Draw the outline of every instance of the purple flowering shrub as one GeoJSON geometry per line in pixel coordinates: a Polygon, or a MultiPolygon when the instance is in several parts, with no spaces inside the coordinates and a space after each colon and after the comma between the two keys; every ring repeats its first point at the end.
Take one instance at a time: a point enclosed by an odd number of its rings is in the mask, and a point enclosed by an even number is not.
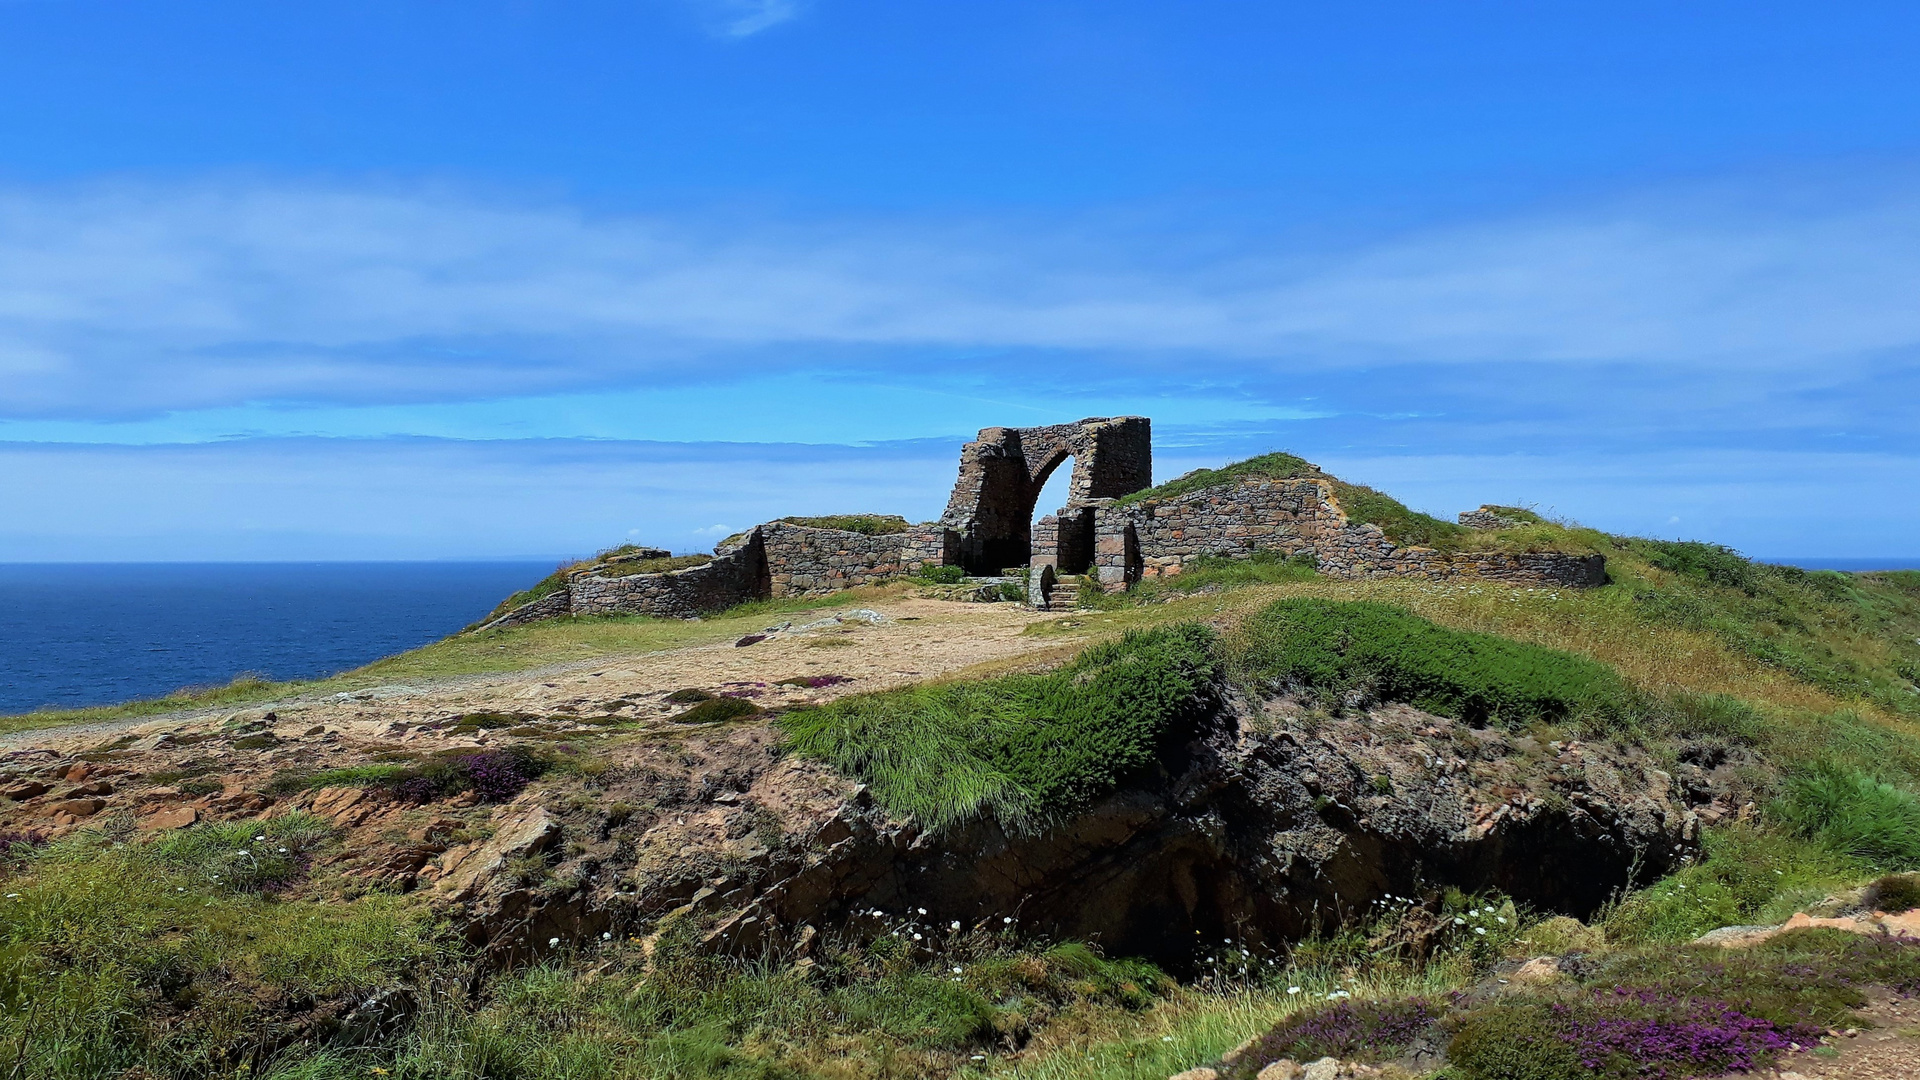
{"type": "Polygon", "coordinates": [[[1624,986],[1720,1000],[1745,1014],[1787,1025],[1804,1022],[1825,1026],[1844,1026],[1852,1011],[1868,1002],[1867,987],[1884,986],[1904,995],[1920,994],[1920,939],[1860,936],[1830,929],[1812,928],[1782,934],[1757,947],[1738,950],[1690,950],[1682,954],[1629,953],[1602,966],[1592,977],[1593,986],[1624,986]]]}
{"type": "Polygon", "coordinates": [[[517,755],[510,751],[485,751],[458,759],[457,768],[464,772],[470,788],[485,802],[504,802],[518,794],[534,777],[533,760],[529,755],[517,755]]]}
{"type": "Polygon", "coordinates": [[[1583,1066],[1603,1074],[1664,1077],[1751,1070],[1771,1063],[1792,1045],[1811,1046],[1820,1038],[1823,1029],[1807,1022],[1784,1024],[1746,1014],[1719,1000],[1682,998],[1665,992],[1617,988],[1610,997],[1599,994],[1591,1005],[1552,1005],[1554,1034],[1572,1048],[1583,1066]]]}
{"type": "Polygon", "coordinates": [[[419,767],[393,779],[389,785],[397,798],[413,802],[426,802],[471,790],[484,802],[502,802],[510,800],[547,769],[548,763],[528,747],[515,746],[500,750],[457,751],[436,756],[419,767]]]}
{"type": "Polygon", "coordinates": [[[1256,1043],[1226,1074],[1229,1080],[1250,1080],[1267,1064],[1285,1057],[1304,1062],[1328,1056],[1346,1059],[1388,1060],[1401,1054],[1437,1020],[1443,1010],[1421,997],[1398,1001],[1339,1002],[1331,1006],[1307,1010],[1285,1019],[1256,1043]]]}
{"type": "Polygon", "coordinates": [[[1459,1021],[1447,1049],[1449,1062],[1469,1080],[1627,1080],[1638,1078],[1664,1080],[1757,1069],[1772,1064],[1791,1047],[1815,1045],[1822,1029],[1811,1023],[1782,1024],[1744,1013],[1719,1000],[1683,997],[1661,991],[1620,989],[1569,1001],[1507,1004],[1470,1012],[1459,1021]]]}

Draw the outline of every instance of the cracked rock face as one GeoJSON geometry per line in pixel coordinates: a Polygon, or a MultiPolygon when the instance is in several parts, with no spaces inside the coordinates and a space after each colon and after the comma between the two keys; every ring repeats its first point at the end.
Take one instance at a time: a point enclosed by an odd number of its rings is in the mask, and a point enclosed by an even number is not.
{"type": "Polygon", "coordinates": [[[926,912],[925,920],[971,924],[1014,918],[1025,932],[1096,941],[1111,953],[1149,956],[1178,970],[1193,954],[1196,936],[1274,947],[1364,911],[1376,899],[1444,886],[1499,890],[1538,909],[1587,917],[1623,884],[1665,873],[1697,850],[1700,812],[1743,803],[1727,751],[1664,764],[1640,749],[1577,742],[1549,743],[1449,721],[1398,705],[1317,721],[1283,702],[1260,707],[1230,699],[1184,744],[1166,748],[1158,769],[1079,814],[1034,835],[1011,835],[984,821],[936,837],[886,814],[858,786],[814,764],[781,758],[771,733],[745,725],[623,767],[590,802],[534,819],[527,797],[498,811],[490,847],[438,872],[469,906],[472,939],[500,963],[522,963],[560,942],[607,934],[645,936],[687,919],[710,948],[744,954],[797,949],[822,929],[858,928],[867,912],[926,912]],[[540,886],[468,870],[505,862],[506,847],[555,853],[553,875],[540,886]],[[531,849],[517,842],[531,828],[540,835],[531,849]]]}

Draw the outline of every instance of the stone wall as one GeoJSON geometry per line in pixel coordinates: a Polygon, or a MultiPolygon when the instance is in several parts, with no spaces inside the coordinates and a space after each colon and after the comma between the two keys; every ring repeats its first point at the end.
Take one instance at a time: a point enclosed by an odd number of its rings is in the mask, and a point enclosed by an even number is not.
{"type": "Polygon", "coordinates": [[[777,521],[761,526],[772,597],[816,595],[877,583],[903,573],[908,534],[901,533],[873,536],[848,531],[801,526],[777,521]]]}
{"type": "Polygon", "coordinates": [[[1273,551],[1288,557],[1311,553],[1323,574],[1344,578],[1415,577],[1436,580],[1470,578],[1540,586],[1593,587],[1605,582],[1604,557],[1560,553],[1440,552],[1428,548],[1395,546],[1377,525],[1350,523],[1334,495],[1331,482],[1317,477],[1284,480],[1251,479],[1232,486],[1200,490],[1170,499],[1121,506],[1094,504],[1096,546],[1093,573],[1104,589],[1119,589],[1143,577],[1179,574],[1189,560],[1203,556],[1245,558],[1257,551],[1273,551]]]}
{"type": "Polygon", "coordinates": [[[1521,520],[1498,512],[1503,508],[1484,503],[1479,509],[1458,513],[1458,523],[1465,527],[1478,530],[1491,530],[1509,528],[1523,524],[1521,520]]]}
{"type": "Polygon", "coordinates": [[[757,528],[707,565],[663,573],[620,576],[580,574],[569,577],[570,613],[577,615],[650,615],[685,619],[708,614],[768,595],[767,564],[762,530],[757,528]]]}
{"type": "Polygon", "coordinates": [[[477,630],[500,629],[567,615],[571,613],[571,600],[569,591],[565,586],[547,596],[520,606],[474,629],[477,630]]]}

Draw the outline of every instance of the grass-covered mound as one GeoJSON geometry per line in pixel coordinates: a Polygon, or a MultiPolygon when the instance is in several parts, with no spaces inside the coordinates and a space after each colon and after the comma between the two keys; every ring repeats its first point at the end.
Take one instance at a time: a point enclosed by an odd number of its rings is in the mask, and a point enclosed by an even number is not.
{"type": "Polygon", "coordinates": [[[1447,549],[1456,547],[1473,535],[1473,530],[1413,510],[1377,490],[1335,478],[1295,455],[1278,451],[1214,469],[1198,469],[1166,483],[1116,500],[1118,505],[1164,501],[1195,492],[1236,485],[1249,480],[1315,478],[1330,481],[1335,497],[1351,522],[1377,524],[1393,543],[1447,549]]]}
{"type": "Polygon", "coordinates": [[[1094,646],[1058,670],[979,681],[927,685],[847,698],[819,708],[796,711],[778,719],[796,752],[821,760],[870,785],[881,805],[938,830],[986,814],[1013,830],[1031,829],[1081,808],[1153,762],[1164,741],[1189,723],[1204,705],[1216,670],[1212,631],[1195,623],[1129,633],[1121,640],[1094,646]]]}
{"type": "Polygon", "coordinates": [[[1354,695],[1369,700],[1401,701],[1440,715],[1517,729],[1536,723],[1575,722],[1602,728],[1615,726],[1631,715],[1633,694],[1612,668],[1586,658],[1493,635],[1452,630],[1385,604],[1295,598],[1280,600],[1247,618],[1231,641],[1234,673],[1238,679],[1266,690],[1304,693],[1334,707],[1354,695]]]}
{"type": "Polygon", "coordinates": [[[694,555],[631,559],[609,560],[578,568],[603,577],[620,577],[671,572],[706,565],[712,562],[712,555],[694,555]]]}
{"type": "Polygon", "coordinates": [[[869,536],[893,535],[906,532],[911,524],[898,515],[862,514],[845,514],[843,515],[795,516],[782,517],[779,521],[805,527],[846,531],[869,536]]]}

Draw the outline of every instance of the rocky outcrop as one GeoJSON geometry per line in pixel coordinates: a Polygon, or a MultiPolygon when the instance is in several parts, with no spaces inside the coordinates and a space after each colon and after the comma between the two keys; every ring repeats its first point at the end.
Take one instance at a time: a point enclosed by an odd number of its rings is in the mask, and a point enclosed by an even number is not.
{"type": "Polygon", "coordinates": [[[1037,835],[1013,834],[985,821],[937,837],[879,810],[864,791],[813,765],[780,759],[772,741],[743,728],[697,778],[653,765],[607,787],[606,800],[658,808],[615,826],[588,813],[559,818],[572,858],[556,863],[553,877],[567,886],[542,892],[502,878],[470,890],[475,939],[502,962],[518,962],[588,933],[650,934],[674,923],[696,928],[708,947],[748,955],[791,949],[818,931],[877,929],[876,912],[968,926],[1013,920],[1025,931],[1098,942],[1110,951],[1150,956],[1178,970],[1194,957],[1194,942],[1228,936],[1251,947],[1277,947],[1364,911],[1375,900],[1448,886],[1500,890],[1538,909],[1588,916],[1631,877],[1664,874],[1697,849],[1698,807],[1727,794],[1734,772],[1684,764],[1678,777],[1635,749],[1574,743],[1544,745],[1392,705],[1344,719],[1312,719],[1282,703],[1258,709],[1242,702],[1223,704],[1190,740],[1167,749],[1157,771],[1037,835]]]}

